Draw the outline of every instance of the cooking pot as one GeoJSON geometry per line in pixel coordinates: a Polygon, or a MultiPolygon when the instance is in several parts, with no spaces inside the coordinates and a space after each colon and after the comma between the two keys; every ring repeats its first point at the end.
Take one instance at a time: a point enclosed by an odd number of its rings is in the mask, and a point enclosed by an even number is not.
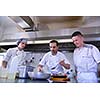
{"type": "Polygon", "coordinates": [[[49,73],[48,73],[41,71],[40,72],[38,71],[36,72],[28,72],[29,77],[33,79],[46,79],[50,78],[51,74],[49,73]]]}

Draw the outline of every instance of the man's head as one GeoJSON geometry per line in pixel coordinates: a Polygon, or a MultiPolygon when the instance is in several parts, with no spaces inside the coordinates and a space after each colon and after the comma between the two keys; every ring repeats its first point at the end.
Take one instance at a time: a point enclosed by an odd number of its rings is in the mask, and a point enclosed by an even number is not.
{"type": "Polygon", "coordinates": [[[52,40],[49,42],[49,46],[52,53],[54,55],[57,53],[58,49],[58,41],[54,40],[52,40]]]}
{"type": "Polygon", "coordinates": [[[72,37],[73,42],[76,46],[77,47],[82,47],[84,43],[84,41],[83,43],[84,39],[82,33],[80,31],[76,31],[72,34],[71,38],[72,37]]]}
{"type": "Polygon", "coordinates": [[[27,44],[27,40],[25,38],[21,38],[17,41],[17,45],[19,49],[24,49],[25,48],[27,44]]]}

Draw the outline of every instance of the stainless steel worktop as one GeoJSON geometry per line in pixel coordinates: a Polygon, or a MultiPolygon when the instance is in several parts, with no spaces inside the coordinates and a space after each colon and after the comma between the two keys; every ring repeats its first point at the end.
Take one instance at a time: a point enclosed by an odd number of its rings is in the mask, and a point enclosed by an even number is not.
{"type": "MultiPolygon", "coordinates": [[[[61,82],[54,82],[48,79],[49,80],[41,80],[43,79],[40,80],[34,79],[30,80],[32,79],[20,79],[18,78],[14,80],[15,79],[10,79],[0,78],[0,83],[63,83],[61,82]]],[[[66,83],[75,83],[75,81],[71,80],[72,81],[63,82],[66,83]]]]}
{"type": "Polygon", "coordinates": [[[0,83],[49,83],[49,81],[47,80],[37,80],[25,79],[14,79],[16,80],[12,79],[8,79],[0,78],[0,83]]]}

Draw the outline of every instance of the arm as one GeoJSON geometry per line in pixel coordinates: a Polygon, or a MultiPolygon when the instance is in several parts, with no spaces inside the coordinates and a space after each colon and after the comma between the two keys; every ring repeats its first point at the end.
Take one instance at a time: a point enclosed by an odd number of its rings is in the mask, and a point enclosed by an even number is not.
{"type": "Polygon", "coordinates": [[[11,56],[11,49],[8,49],[3,59],[2,63],[2,67],[5,68],[6,68],[9,60],[11,56]]]}
{"type": "Polygon", "coordinates": [[[61,59],[59,63],[61,66],[62,66],[66,69],[70,69],[70,63],[64,54],[61,53],[60,58],[61,59]]]}
{"type": "Polygon", "coordinates": [[[64,62],[64,60],[63,60],[61,61],[60,61],[59,65],[60,63],[60,65],[65,67],[66,69],[70,69],[70,64],[64,62]]]}
{"type": "Polygon", "coordinates": [[[43,69],[43,66],[46,64],[47,54],[45,54],[39,63],[38,66],[37,70],[40,71],[44,70],[43,69]]]}
{"type": "Polygon", "coordinates": [[[93,46],[92,50],[91,48],[93,57],[98,64],[100,63],[100,52],[98,48],[94,46],[93,46]]]}

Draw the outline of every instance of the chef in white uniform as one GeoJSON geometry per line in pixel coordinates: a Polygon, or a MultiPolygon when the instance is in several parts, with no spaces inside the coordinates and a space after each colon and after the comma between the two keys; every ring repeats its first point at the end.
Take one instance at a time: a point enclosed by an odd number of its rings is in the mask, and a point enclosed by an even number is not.
{"type": "Polygon", "coordinates": [[[73,59],[74,57],[74,64],[76,69],[77,75],[77,82],[80,83],[95,83],[99,82],[97,80],[97,69],[98,65],[100,62],[100,53],[98,49],[98,48],[91,44],[86,44],[84,43],[84,39],[82,33],[78,31],[77,31],[73,33],[72,36],[73,43],[75,44],[77,48],[74,50],[73,59]]]}
{"type": "Polygon", "coordinates": [[[12,72],[17,71],[17,67],[23,64],[25,60],[26,54],[23,49],[25,48],[27,44],[27,40],[24,38],[22,38],[18,40],[17,43],[17,47],[11,48],[8,49],[4,57],[2,62],[2,66],[3,68],[7,68],[10,73],[14,73],[12,72]]]}
{"type": "Polygon", "coordinates": [[[46,65],[51,73],[51,74],[55,74],[64,73],[64,68],[67,69],[71,68],[70,67],[70,64],[68,60],[67,59],[64,54],[59,51],[58,50],[58,41],[54,40],[51,40],[49,44],[50,50],[50,51],[45,54],[40,62],[38,66],[38,70],[41,71],[43,66],[45,66],[46,65]]]}

